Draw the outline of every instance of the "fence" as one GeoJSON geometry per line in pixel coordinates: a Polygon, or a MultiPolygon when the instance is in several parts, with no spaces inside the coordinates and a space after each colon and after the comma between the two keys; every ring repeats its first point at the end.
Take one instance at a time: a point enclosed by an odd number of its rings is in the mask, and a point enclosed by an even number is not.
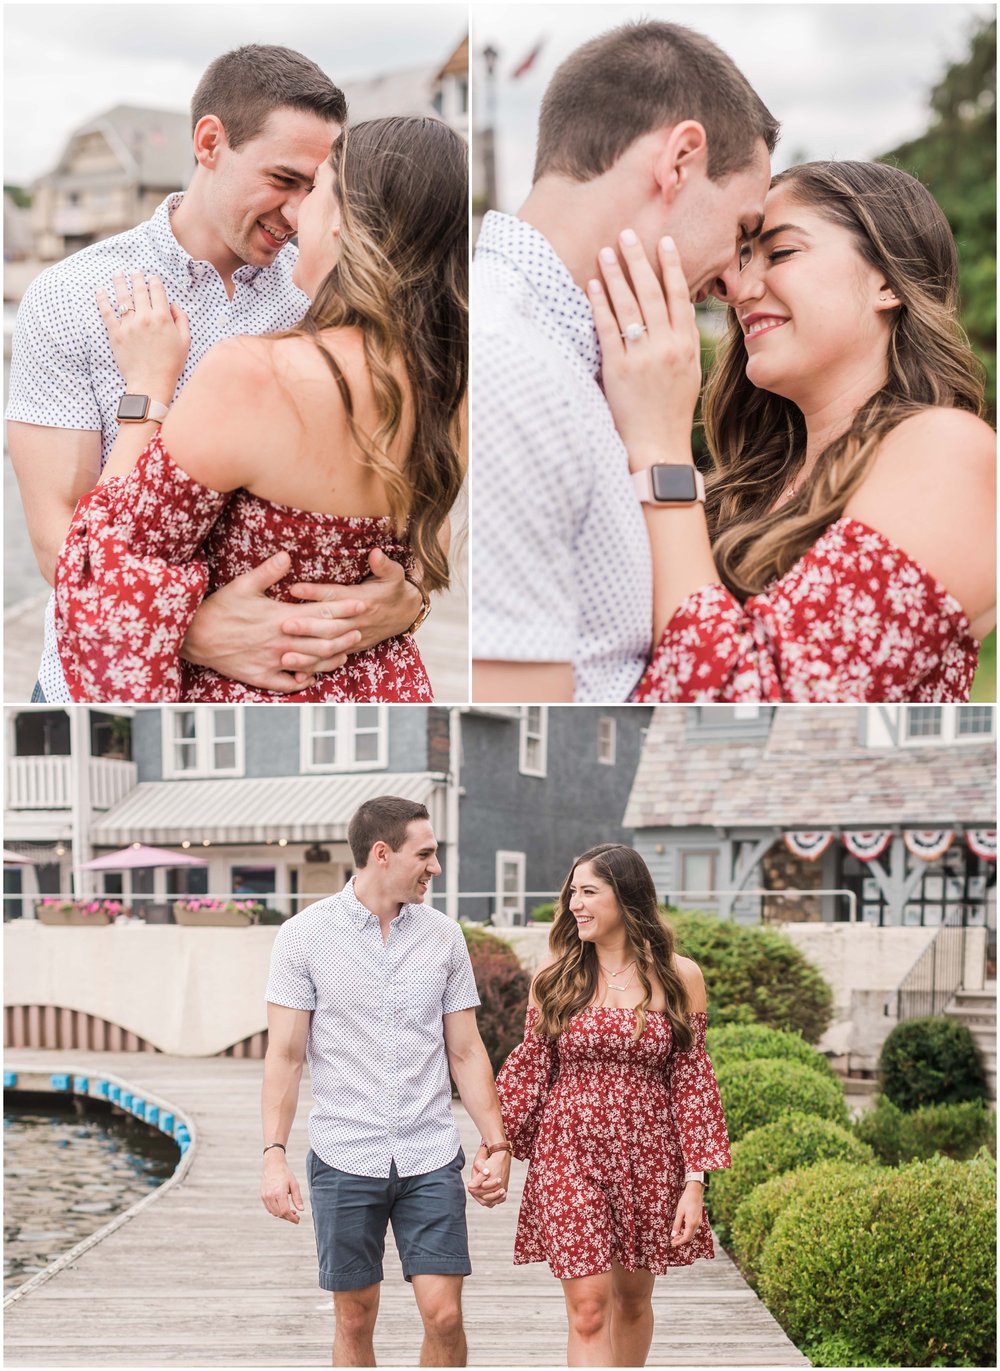
{"type": "MultiPolygon", "coordinates": [[[[899,1021],[941,1013],[963,982],[966,954],[965,911],[959,907],[949,912],[946,921],[936,932],[930,944],[899,984],[895,993],[896,1016],[899,1021]]],[[[886,1006],[886,1014],[890,1013],[892,1000],[886,1006]]]]}

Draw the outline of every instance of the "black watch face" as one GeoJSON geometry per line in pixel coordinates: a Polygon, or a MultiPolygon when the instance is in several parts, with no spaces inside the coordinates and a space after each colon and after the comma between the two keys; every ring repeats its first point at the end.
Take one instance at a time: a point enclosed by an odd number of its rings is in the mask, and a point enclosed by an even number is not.
{"type": "Polygon", "coordinates": [[[131,395],[127,394],[121,397],[117,417],[121,420],[141,420],[145,418],[148,405],[148,397],[144,395],[131,395]]]}
{"type": "Polygon", "coordinates": [[[697,498],[697,493],[694,468],[681,465],[655,465],[651,468],[653,493],[656,500],[664,502],[694,502],[697,498]]]}

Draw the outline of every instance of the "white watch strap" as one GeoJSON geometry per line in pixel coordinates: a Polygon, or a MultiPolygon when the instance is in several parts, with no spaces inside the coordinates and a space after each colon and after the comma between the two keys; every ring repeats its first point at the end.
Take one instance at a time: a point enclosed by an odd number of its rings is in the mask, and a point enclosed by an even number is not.
{"type": "Polygon", "coordinates": [[[684,1177],[684,1185],[693,1180],[704,1183],[704,1171],[693,1171],[686,1171],[684,1177]]]}
{"type": "Polygon", "coordinates": [[[146,419],[161,423],[165,420],[169,412],[169,406],[157,401],[150,399],[147,411],[146,419]]]}
{"type": "Polygon", "coordinates": [[[679,507],[697,502],[705,503],[705,487],[703,475],[697,467],[692,467],[694,475],[696,496],[694,501],[662,501],[655,499],[653,491],[652,468],[646,468],[632,474],[632,485],[641,503],[663,506],[670,506],[675,504],[679,507]]]}

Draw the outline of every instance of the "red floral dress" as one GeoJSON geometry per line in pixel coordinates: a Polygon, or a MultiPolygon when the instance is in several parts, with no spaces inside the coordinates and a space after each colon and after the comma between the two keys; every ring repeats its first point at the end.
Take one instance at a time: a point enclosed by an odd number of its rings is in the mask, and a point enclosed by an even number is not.
{"type": "Polygon", "coordinates": [[[402,634],[353,655],[340,670],[320,674],[308,690],[288,695],[257,689],[184,661],[179,651],[192,619],[204,597],[282,549],[291,556],[290,572],[267,593],[276,599],[293,602],[288,588],[297,582],[358,583],[368,574],[367,553],[375,546],[412,571],[409,545],[399,540],[387,518],[337,516],[310,512],[263,500],[242,489],[224,494],[197,483],[172,461],[157,433],[126,477],[110,479],[79,501],[56,569],[56,628],[60,656],[71,695],[77,701],[372,701],[430,701],[433,693],[413,638],[402,634]]]}
{"type": "Polygon", "coordinates": [[[940,583],[879,532],[854,519],[842,518],[830,526],[810,549],[784,576],[743,604],[719,584],[704,586],[688,597],[674,613],[632,698],[637,702],[789,701],[806,702],[968,701],[979,650],[962,607],[940,583]]]}
{"type": "Polygon", "coordinates": [[[686,1170],[718,1170],[730,1166],[729,1141],[716,1080],[705,1048],[706,1014],[690,1015],[695,1040],[687,1052],[673,1051],[672,1031],[666,1014],[649,1011],[643,1035],[634,1040],[635,1010],[594,1005],[575,1015],[555,1043],[534,1031],[539,1011],[529,1007],[524,1040],[509,1056],[496,1081],[506,1133],[517,1157],[530,1159],[518,1222],[514,1264],[547,1260],[555,1277],[566,1279],[607,1272],[615,1260],[626,1269],[661,1273],[674,1266],[714,1257],[713,1238],[703,1210],[700,1232],[686,1246],[671,1248],[670,1233],[686,1170]]]}

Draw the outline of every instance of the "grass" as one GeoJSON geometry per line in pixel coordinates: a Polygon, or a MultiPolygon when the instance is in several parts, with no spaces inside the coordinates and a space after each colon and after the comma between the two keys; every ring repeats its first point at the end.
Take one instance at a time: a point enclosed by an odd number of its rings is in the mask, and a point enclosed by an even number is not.
{"type": "Polygon", "coordinates": [[[973,682],[970,699],[974,703],[993,703],[997,700],[996,687],[996,629],[982,642],[979,663],[973,682]]]}

